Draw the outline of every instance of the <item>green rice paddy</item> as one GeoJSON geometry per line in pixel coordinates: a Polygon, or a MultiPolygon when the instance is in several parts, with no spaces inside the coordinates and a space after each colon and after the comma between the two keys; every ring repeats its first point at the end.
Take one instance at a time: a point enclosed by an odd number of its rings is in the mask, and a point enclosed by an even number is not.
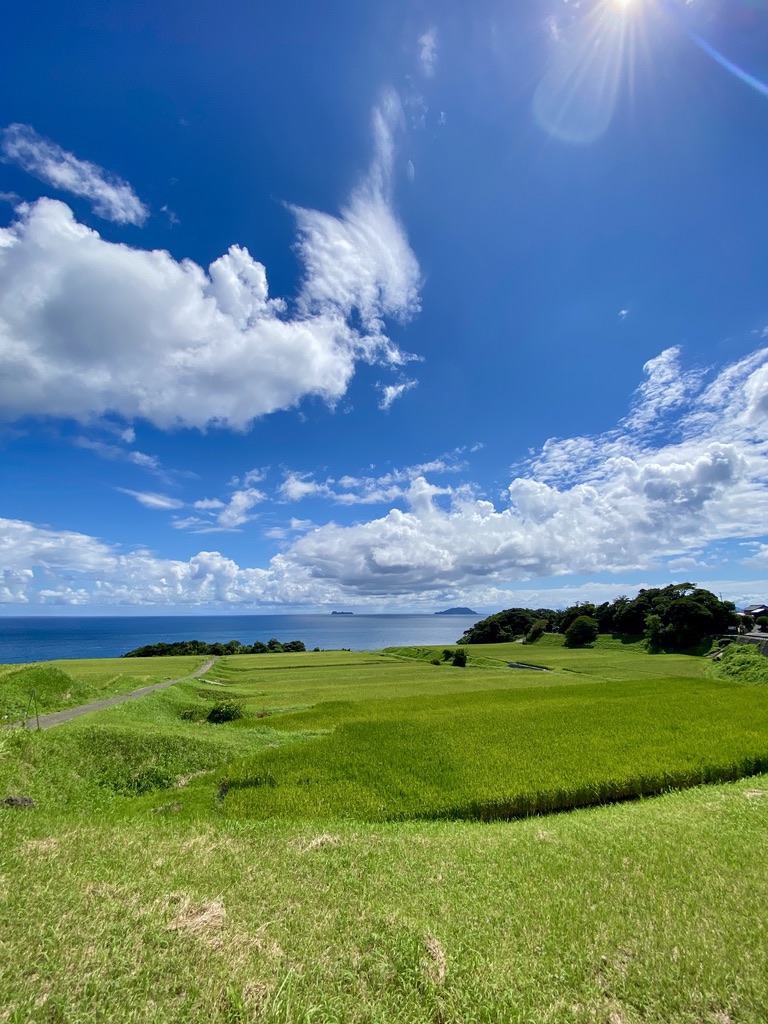
{"type": "MultiPolygon", "coordinates": [[[[721,674],[704,658],[647,654],[641,647],[601,638],[593,649],[567,651],[554,636],[540,642],[471,648],[465,670],[441,661],[442,648],[225,657],[200,678],[42,732],[0,731],[0,796],[31,796],[35,808],[0,807],[0,1021],[22,1022],[344,1022],[494,1024],[763,1024],[768,1018],[768,871],[768,688],[721,674]],[[240,703],[244,717],[221,725],[208,722],[209,710],[225,700],[240,703]],[[544,665],[548,673],[506,668],[510,660],[544,665]]],[[[111,661],[49,664],[52,703],[61,700],[60,671],[92,698],[124,684],[126,690],[194,669],[202,659],[149,660],[122,676],[111,661]]],[[[25,671],[0,668],[0,694],[9,703],[25,671]]]]}

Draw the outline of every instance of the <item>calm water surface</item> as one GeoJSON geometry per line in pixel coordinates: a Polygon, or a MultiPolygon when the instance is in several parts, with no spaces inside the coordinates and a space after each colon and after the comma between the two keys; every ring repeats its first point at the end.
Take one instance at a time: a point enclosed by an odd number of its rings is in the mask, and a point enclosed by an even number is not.
{"type": "Polygon", "coordinates": [[[302,640],[307,648],[369,650],[398,645],[425,645],[453,643],[482,616],[402,615],[368,615],[338,616],[324,615],[279,615],[132,617],[0,617],[0,665],[44,660],[116,657],[145,644],[196,639],[210,642],[237,640],[247,645],[275,637],[281,641],[302,640]]]}

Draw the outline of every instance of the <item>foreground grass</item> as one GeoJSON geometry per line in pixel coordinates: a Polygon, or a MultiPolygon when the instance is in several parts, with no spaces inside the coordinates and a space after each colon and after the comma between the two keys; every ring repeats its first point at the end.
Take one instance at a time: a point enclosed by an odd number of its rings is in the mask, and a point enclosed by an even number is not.
{"type": "Polygon", "coordinates": [[[768,882],[763,857],[768,836],[768,778],[693,790],[648,801],[507,824],[446,823],[386,825],[289,823],[191,822],[150,814],[122,822],[43,810],[5,814],[0,859],[0,1020],[14,1022],[246,1022],[369,1022],[399,1024],[450,1021],[466,1024],[763,1024],[768,1017],[767,944],[768,882]]]}
{"type": "Polygon", "coordinates": [[[155,683],[187,676],[206,661],[201,657],[175,657],[164,659],[150,659],[127,661],[120,659],[62,660],[29,665],[0,665],[0,723],[22,720],[28,708],[30,714],[34,714],[35,706],[31,701],[32,692],[35,692],[39,714],[51,712],[124,693],[155,683]]]}

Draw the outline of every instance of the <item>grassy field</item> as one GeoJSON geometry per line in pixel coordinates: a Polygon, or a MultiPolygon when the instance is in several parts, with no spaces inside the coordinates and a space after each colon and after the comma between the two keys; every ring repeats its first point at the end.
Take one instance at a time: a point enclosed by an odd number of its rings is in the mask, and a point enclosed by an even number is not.
{"type": "MultiPolygon", "coordinates": [[[[0,794],[33,796],[36,809],[0,808],[0,1021],[261,1022],[652,1024],[764,1024],[768,1017],[768,871],[768,776],[752,774],[768,765],[768,688],[715,678],[704,659],[657,655],[604,639],[592,650],[568,651],[548,637],[544,644],[471,648],[468,668],[430,664],[443,648],[223,658],[206,676],[39,734],[0,732],[0,794]],[[476,820],[609,799],[742,774],[750,777],[630,802],[501,822],[476,820]],[[211,708],[223,700],[240,702],[245,717],[221,726],[206,721],[211,708]],[[505,668],[510,660],[546,664],[548,673],[505,668]]],[[[114,664],[93,662],[88,680],[107,680],[114,664]]]]}
{"type": "Polygon", "coordinates": [[[313,740],[263,752],[232,767],[226,776],[230,788],[223,810],[232,817],[351,818],[372,821],[423,818],[480,819],[509,818],[635,797],[710,781],[733,779],[768,769],[768,702],[763,691],[734,684],[668,679],[661,681],[509,690],[327,705],[275,721],[275,728],[306,733],[329,731],[313,740]]]}
{"type": "MultiPolygon", "coordinates": [[[[705,666],[700,657],[678,654],[648,654],[643,641],[625,642],[601,635],[594,645],[581,649],[570,649],[563,646],[563,636],[546,634],[533,644],[509,643],[465,646],[471,664],[488,667],[506,667],[509,662],[519,662],[579,676],[609,680],[656,678],[668,676],[699,678],[705,671],[705,666]]],[[[398,657],[426,661],[443,654],[443,648],[423,647],[388,648],[386,652],[398,657]]],[[[456,644],[449,649],[456,650],[456,644]]]]}
{"type": "Polygon", "coordinates": [[[186,676],[204,663],[206,659],[201,657],[175,657],[164,659],[135,659],[128,661],[120,659],[61,660],[29,665],[0,665],[0,723],[21,720],[29,707],[35,713],[31,697],[34,690],[40,714],[50,712],[125,693],[155,683],[186,676]]]}

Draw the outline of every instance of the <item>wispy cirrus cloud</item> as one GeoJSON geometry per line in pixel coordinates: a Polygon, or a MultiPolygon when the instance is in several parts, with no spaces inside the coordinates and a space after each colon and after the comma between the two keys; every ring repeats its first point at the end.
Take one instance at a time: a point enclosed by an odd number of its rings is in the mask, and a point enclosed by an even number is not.
{"type": "Polygon", "coordinates": [[[393,385],[378,385],[382,395],[379,405],[380,409],[385,411],[389,409],[396,400],[418,385],[418,381],[414,379],[409,379],[393,385]]]}
{"type": "Polygon", "coordinates": [[[435,26],[431,26],[418,38],[418,65],[421,73],[425,78],[433,77],[435,73],[438,57],[438,31],[435,26]]]}
{"type": "Polygon", "coordinates": [[[0,151],[5,161],[15,163],[28,173],[54,188],[89,200],[95,213],[102,218],[121,224],[143,225],[149,216],[149,210],[141,201],[129,184],[95,164],[78,158],[55,143],[41,136],[29,125],[14,123],[5,128],[0,135],[0,151]]]}
{"type": "Polygon", "coordinates": [[[646,430],[653,425],[662,423],[666,415],[684,406],[692,395],[700,393],[704,372],[696,369],[684,371],[681,365],[681,350],[678,345],[665,350],[658,356],[646,362],[643,368],[647,379],[638,387],[633,410],[623,423],[629,430],[646,430]]]}
{"type": "Polygon", "coordinates": [[[172,524],[175,529],[188,531],[196,534],[236,531],[256,517],[251,510],[256,506],[267,500],[266,493],[253,487],[245,487],[234,491],[226,502],[219,499],[201,499],[192,503],[195,514],[185,517],[177,517],[172,520],[172,524]]]}
{"type": "Polygon", "coordinates": [[[310,315],[341,311],[346,318],[356,311],[368,336],[367,342],[386,343],[390,363],[399,364],[408,359],[382,337],[383,319],[388,316],[403,322],[419,311],[420,271],[403,227],[394,212],[392,200],[396,136],[402,128],[403,112],[398,94],[391,89],[384,92],[373,114],[374,155],[368,171],[337,217],[299,207],[292,207],[299,229],[297,248],[306,269],[299,300],[300,307],[310,315]]]}
{"type": "Polygon", "coordinates": [[[116,490],[134,498],[144,507],[153,510],[159,510],[164,511],[175,510],[183,507],[184,503],[179,500],[166,495],[153,492],[141,492],[117,486],[116,490]]]}
{"type": "MultiPolygon", "coordinates": [[[[92,451],[100,457],[110,460],[127,462],[162,476],[166,475],[162,468],[158,457],[133,449],[83,436],[78,436],[73,440],[76,447],[92,451]]],[[[130,428],[122,433],[121,439],[128,443],[132,443],[135,438],[135,433],[130,428]]]]}

